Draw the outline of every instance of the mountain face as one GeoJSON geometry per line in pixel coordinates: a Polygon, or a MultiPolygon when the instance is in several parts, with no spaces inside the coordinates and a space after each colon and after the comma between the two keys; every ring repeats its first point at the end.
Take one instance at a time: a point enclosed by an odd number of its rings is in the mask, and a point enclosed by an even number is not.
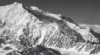
{"type": "Polygon", "coordinates": [[[28,7],[16,2],[14,4],[3,6],[0,7],[0,39],[0,54],[6,53],[4,54],[7,55],[33,55],[64,55],[61,52],[56,50],[56,48],[60,49],[64,49],[68,50],[73,49],[71,50],[79,53],[81,52],[83,53],[96,54],[100,52],[100,42],[99,33],[97,33],[93,30],[90,28],[85,28],[79,25],[70,18],[66,16],[59,14],[54,14],[40,10],[40,9],[34,6],[28,7]],[[44,46],[46,47],[43,47],[44,46]]]}

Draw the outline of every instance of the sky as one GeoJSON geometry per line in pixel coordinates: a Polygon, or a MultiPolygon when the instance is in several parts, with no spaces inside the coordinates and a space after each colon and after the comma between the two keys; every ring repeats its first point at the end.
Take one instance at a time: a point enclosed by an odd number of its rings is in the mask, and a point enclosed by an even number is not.
{"type": "Polygon", "coordinates": [[[15,1],[21,3],[23,3],[23,5],[30,6],[36,6],[41,9],[45,11],[46,11],[57,14],[61,14],[69,17],[73,19],[76,23],[91,24],[96,24],[100,25],[100,0],[0,0],[0,6],[11,4],[15,2],[15,1]]]}

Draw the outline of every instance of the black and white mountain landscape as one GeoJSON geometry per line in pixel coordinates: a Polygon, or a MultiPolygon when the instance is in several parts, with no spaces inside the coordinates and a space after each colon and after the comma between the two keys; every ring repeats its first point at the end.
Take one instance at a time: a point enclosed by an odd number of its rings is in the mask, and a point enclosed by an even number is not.
{"type": "Polygon", "coordinates": [[[9,5],[1,6],[0,7],[0,55],[99,55],[100,53],[100,27],[99,25],[95,25],[79,24],[75,22],[69,17],[59,14],[53,14],[49,12],[46,12],[34,6],[29,6],[31,7],[25,6],[24,5],[24,4],[19,3],[15,2],[15,3],[9,5]]]}

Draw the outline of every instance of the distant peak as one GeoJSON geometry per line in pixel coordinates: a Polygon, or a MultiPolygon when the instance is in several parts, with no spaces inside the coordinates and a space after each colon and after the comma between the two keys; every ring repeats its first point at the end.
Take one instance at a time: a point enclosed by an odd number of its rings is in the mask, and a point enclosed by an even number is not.
{"type": "Polygon", "coordinates": [[[10,5],[15,6],[17,6],[15,5],[22,6],[22,3],[14,2],[14,3],[10,5]]]}
{"type": "Polygon", "coordinates": [[[14,2],[13,4],[20,4],[18,2],[14,2]]]}
{"type": "Polygon", "coordinates": [[[21,3],[15,2],[10,5],[16,5],[21,3]]]}

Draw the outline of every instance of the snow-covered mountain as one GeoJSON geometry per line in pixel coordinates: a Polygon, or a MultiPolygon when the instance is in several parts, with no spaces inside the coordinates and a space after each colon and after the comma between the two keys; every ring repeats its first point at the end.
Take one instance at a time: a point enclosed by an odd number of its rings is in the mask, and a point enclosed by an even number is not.
{"type": "Polygon", "coordinates": [[[92,29],[93,30],[98,33],[100,33],[100,25],[94,24],[96,25],[84,24],[78,24],[83,27],[92,29]]]}
{"type": "Polygon", "coordinates": [[[0,38],[1,45],[0,43],[0,52],[1,54],[5,53],[6,55],[13,51],[14,52],[19,54],[16,55],[27,55],[27,53],[36,52],[37,52],[38,50],[39,54],[35,53],[30,54],[30,55],[34,54],[35,55],[49,55],[44,52],[48,52],[51,55],[61,55],[61,54],[63,55],[62,50],[70,50],[74,52],[88,54],[95,54],[100,52],[100,41],[99,34],[95,32],[95,31],[90,28],[85,28],[79,25],[70,18],[66,16],[59,14],[54,14],[47,12],[44,11],[34,6],[30,6],[30,7],[25,6],[20,3],[14,2],[16,3],[10,4],[12,5],[0,6],[0,38]],[[46,49],[44,51],[44,47],[43,48],[42,52],[40,51],[39,53],[40,47],[37,46],[40,46],[45,46],[46,49]],[[3,50],[8,47],[9,47],[8,50],[3,50]],[[30,49],[35,49],[34,51],[30,49]],[[32,51],[27,51],[27,50],[31,50],[32,51]],[[58,50],[59,52],[55,51],[58,50]],[[54,49],[56,50],[53,50],[54,49]],[[52,54],[51,53],[52,51],[52,54]],[[58,53],[60,54],[57,54],[58,53]]]}

